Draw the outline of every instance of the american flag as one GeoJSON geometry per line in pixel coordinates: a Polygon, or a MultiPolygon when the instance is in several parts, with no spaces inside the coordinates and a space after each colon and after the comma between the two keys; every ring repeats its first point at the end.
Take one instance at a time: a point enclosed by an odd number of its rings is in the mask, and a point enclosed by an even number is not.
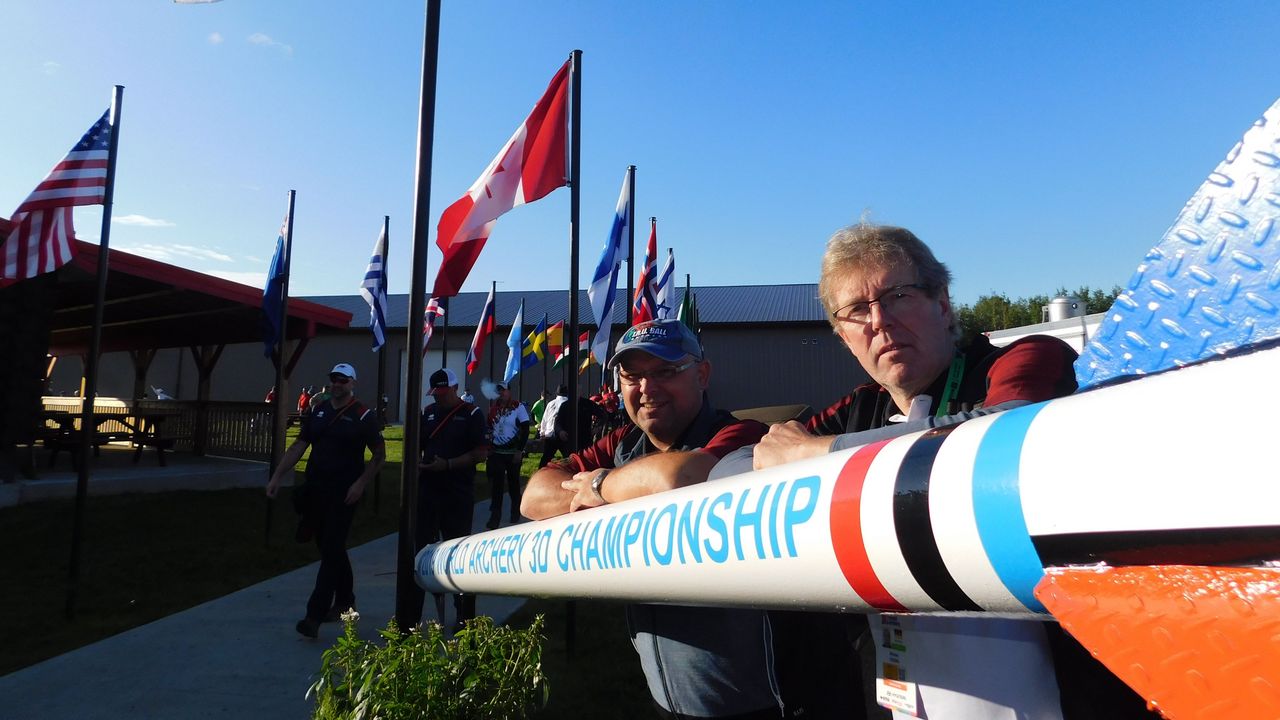
{"type": "Polygon", "coordinates": [[[445,315],[445,309],[441,306],[438,298],[432,297],[429,301],[424,312],[423,346],[422,353],[425,358],[428,344],[432,336],[435,322],[437,318],[445,315]]]}
{"type": "Polygon", "coordinates": [[[71,241],[74,237],[72,207],[80,205],[103,204],[106,190],[111,128],[108,110],[90,129],[14,212],[12,218],[13,228],[0,250],[3,265],[1,277],[8,279],[25,279],[53,271],[70,261],[72,256],[71,241]]]}

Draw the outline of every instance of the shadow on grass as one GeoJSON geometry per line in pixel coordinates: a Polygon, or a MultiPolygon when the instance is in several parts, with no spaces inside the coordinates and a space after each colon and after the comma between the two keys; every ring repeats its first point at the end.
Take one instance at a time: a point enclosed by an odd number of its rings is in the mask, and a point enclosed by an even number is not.
{"type": "MultiPolygon", "coordinates": [[[[63,500],[25,504],[0,510],[0,577],[4,578],[4,591],[0,593],[0,675],[9,672],[225,595],[319,560],[315,544],[294,541],[296,522],[286,488],[272,503],[272,531],[266,536],[267,500],[260,488],[215,491],[187,491],[90,497],[87,503],[75,616],[69,620],[64,616],[72,526],[73,501],[63,500]]],[[[399,465],[383,468],[380,510],[375,515],[371,496],[362,500],[352,528],[349,546],[355,546],[397,531],[399,465]]]]}

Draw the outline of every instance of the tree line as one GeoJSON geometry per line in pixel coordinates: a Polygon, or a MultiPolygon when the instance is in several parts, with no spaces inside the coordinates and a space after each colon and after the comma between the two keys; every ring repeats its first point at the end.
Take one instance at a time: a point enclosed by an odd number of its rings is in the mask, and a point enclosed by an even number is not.
{"type": "Polygon", "coordinates": [[[1106,311],[1122,291],[1121,286],[1114,286],[1109,290],[1082,286],[1073,291],[1061,288],[1052,296],[1041,294],[1012,300],[1004,293],[982,295],[973,305],[962,304],[956,306],[956,312],[965,336],[1033,324],[1042,322],[1042,308],[1048,305],[1053,296],[1072,296],[1082,301],[1085,306],[1085,314],[1089,314],[1106,311]]]}

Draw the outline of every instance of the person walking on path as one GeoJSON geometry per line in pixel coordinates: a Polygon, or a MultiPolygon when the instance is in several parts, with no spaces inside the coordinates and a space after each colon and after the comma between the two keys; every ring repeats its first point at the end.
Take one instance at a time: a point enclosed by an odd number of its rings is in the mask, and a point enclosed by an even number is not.
{"type": "Polygon", "coordinates": [[[275,498],[284,475],[296,465],[309,446],[312,450],[306,473],[306,510],[303,521],[311,527],[321,557],[313,591],[307,602],[305,616],[296,623],[296,630],[305,637],[316,639],[321,622],[336,621],[340,613],[355,606],[354,581],[347,549],[347,540],[356,505],[370,481],[377,475],[385,461],[385,447],[376,413],[355,399],[356,371],[349,363],[338,363],[330,372],[330,396],[302,418],[300,435],[287,450],[265,488],[267,496],[275,498]],[[372,453],[369,461],[364,460],[365,447],[372,453]]]}
{"type": "Polygon", "coordinates": [[[508,388],[500,382],[497,386],[499,395],[491,407],[488,421],[489,429],[489,451],[486,468],[491,490],[490,516],[485,527],[492,530],[499,527],[502,514],[503,494],[507,493],[511,500],[510,521],[513,525],[519,521],[519,509],[521,497],[521,464],[529,433],[530,417],[523,404],[513,398],[508,388]]]}

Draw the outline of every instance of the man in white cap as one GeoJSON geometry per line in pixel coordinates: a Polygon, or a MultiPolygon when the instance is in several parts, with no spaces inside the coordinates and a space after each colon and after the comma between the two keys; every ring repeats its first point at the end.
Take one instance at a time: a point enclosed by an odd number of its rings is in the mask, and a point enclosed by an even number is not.
{"type": "Polygon", "coordinates": [[[355,399],[356,370],[348,363],[338,363],[330,372],[330,396],[302,418],[300,435],[287,450],[265,488],[267,495],[275,498],[284,475],[294,467],[308,447],[312,448],[306,473],[306,497],[302,523],[313,533],[321,558],[313,591],[307,603],[305,617],[297,622],[296,631],[314,640],[322,622],[336,621],[341,612],[355,607],[354,582],[346,544],[356,505],[367,486],[384,465],[385,452],[380,423],[375,412],[355,399]],[[364,451],[367,446],[373,457],[365,463],[364,451]]]}
{"type": "MultiPolygon", "coordinates": [[[[430,544],[471,534],[474,502],[475,465],[486,456],[485,416],[476,406],[459,398],[457,375],[451,370],[443,367],[428,378],[429,391],[436,401],[424,409],[420,430],[419,482],[417,508],[416,549],[420,550],[430,544]]],[[[475,599],[473,595],[455,595],[456,616],[455,633],[464,621],[475,616],[475,599]]],[[[407,620],[411,626],[420,621],[424,593],[415,585],[413,589],[417,596],[407,620]]]]}

